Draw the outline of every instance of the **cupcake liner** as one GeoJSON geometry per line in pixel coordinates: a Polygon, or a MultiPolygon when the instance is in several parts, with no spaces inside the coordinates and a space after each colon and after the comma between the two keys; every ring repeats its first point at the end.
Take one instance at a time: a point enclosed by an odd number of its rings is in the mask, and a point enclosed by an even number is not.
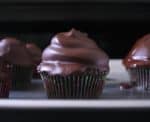
{"type": "Polygon", "coordinates": [[[79,74],[73,74],[66,76],[55,75],[51,76],[47,74],[49,73],[43,72],[40,73],[42,79],[44,82],[44,87],[46,90],[49,99],[50,98],[95,98],[99,97],[102,91],[104,82],[104,78],[105,74],[103,73],[92,73],[88,72],[79,74]]]}
{"type": "Polygon", "coordinates": [[[145,90],[150,90],[150,68],[149,67],[145,68],[147,67],[138,67],[136,68],[132,68],[128,70],[130,76],[131,82],[135,84],[138,88],[145,90]]]}
{"type": "Polygon", "coordinates": [[[20,89],[24,89],[28,88],[31,82],[32,76],[32,67],[22,66],[17,65],[13,65],[11,70],[12,74],[11,72],[12,76],[12,89],[17,89],[15,90],[20,89]]]}
{"type": "Polygon", "coordinates": [[[11,89],[11,84],[10,80],[6,80],[4,81],[0,80],[0,98],[8,98],[9,97],[10,87],[11,89]]]}
{"type": "Polygon", "coordinates": [[[32,78],[35,79],[40,79],[40,75],[37,71],[37,66],[34,66],[32,72],[32,78]]]}
{"type": "Polygon", "coordinates": [[[32,79],[40,79],[40,75],[36,72],[35,74],[35,71],[32,75],[32,79]]]}

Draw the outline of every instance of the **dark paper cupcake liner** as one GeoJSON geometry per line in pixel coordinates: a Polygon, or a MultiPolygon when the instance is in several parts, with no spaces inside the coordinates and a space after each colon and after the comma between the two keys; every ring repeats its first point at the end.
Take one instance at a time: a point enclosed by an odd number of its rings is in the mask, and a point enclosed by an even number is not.
{"type": "Polygon", "coordinates": [[[13,65],[11,69],[12,79],[12,89],[15,90],[20,89],[24,89],[28,88],[31,82],[32,76],[32,67],[22,66],[17,65],[13,65]]]}
{"type": "Polygon", "coordinates": [[[142,67],[138,67],[136,68],[132,68],[128,70],[130,77],[132,83],[136,85],[136,87],[142,90],[146,90],[150,91],[150,68],[142,67]]]}
{"type": "Polygon", "coordinates": [[[35,66],[33,66],[32,75],[32,79],[40,79],[40,75],[37,70],[37,65],[35,66]]]}
{"type": "Polygon", "coordinates": [[[4,81],[0,80],[0,98],[8,98],[9,96],[9,94],[11,86],[11,81],[9,80],[4,81]]]}
{"type": "Polygon", "coordinates": [[[66,76],[55,75],[53,76],[47,75],[49,74],[45,72],[41,72],[40,74],[42,79],[44,82],[44,86],[46,90],[49,99],[50,98],[95,98],[99,97],[102,91],[104,82],[104,78],[105,74],[104,73],[100,73],[96,74],[97,73],[92,73],[88,72],[79,74],[74,74],[66,76]]]}
{"type": "Polygon", "coordinates": [[[34,70],[33,74],[32,72],[32,79],[40,79],[40,75],[37,71],[34,70]]]}

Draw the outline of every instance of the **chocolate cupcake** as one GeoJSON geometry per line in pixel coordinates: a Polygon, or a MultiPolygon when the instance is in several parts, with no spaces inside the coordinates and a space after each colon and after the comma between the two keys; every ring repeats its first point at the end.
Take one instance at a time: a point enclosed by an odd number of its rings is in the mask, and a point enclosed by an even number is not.
{"type": "Polygon", "coordinates": [[[14,38],[5,38],[0,41],[0,51],[6,53],[5,58],[7,62],[7,63],[11,66],[10,71],[11,69],[12,89],[18,90],[16,89],[24,89],[28,88],[29,85],[32,77],[32,73],[33,63],[29,54],[26,48],[23,43],[22,43],[18,40],[14,38]]]}
{"type": "Polygon", "coordinates": [[[28,43],[27,42],[26,47],[28,51],[31,56],[33,63],[33,73],[32,77],[35,78],[40,78],[40,76],[37,72],[37,66],[40,64],[41,60],[42,52],[40,48],[36,45],[33,43],[28,43]]]}
{"type": "Polygon", "coordinates": [[[109,59],[106,53],[101,49],[99,49],[95,42],[92,39],[88,38],[87,34],[81,32],[74,29],[73,29],[68,32],[63,32],[58,34],[52,38],[51,43],[43,52],[42,57],[42,61],[38,67],[37,69],[40,74],[42,79],[44,82],[44,86],[46,90],[49,99],[50,98],[95,98],[99,97],[102,91],[104,83],[105,77],[109,70],[109,59]]]}
{"type": "Polygon", "coordinates": [[[4,57],[3,56],[5,55],[0,52],[0,98],[8,98],[9,96],[10,91],[11,87],[11,77],[9,67],[10,69],[10,65],[6,63],[4,57]]]}
{"type": "Polygon", "coordinates": [[[148,34],[144,36],[138,40],[136,42],[126,57],[124,58],[123,63],[129,73],[131,81],[131,83],[135,85],[138,89],[142,90],[146,90],[146,91],[150,90],[150,34],[148,34]]]}

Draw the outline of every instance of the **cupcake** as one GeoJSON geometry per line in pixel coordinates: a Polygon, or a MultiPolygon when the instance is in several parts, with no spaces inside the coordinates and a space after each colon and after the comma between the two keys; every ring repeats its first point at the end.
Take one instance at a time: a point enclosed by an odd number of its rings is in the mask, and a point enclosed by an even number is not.
{"type": "Polygon", "coordinates": [[[146,90],[146,91],[150,90],[150,34],[148,34],[144,36],[137,40],[133,47],[132,48],[129,52],[127,56],[123,59],[123,63],[129,74],[131,81],[131,83],[135,85],[135,87],[136,87],[141,90],[146,90]]]}
{"type": "Polygon", "coordinates": [[[36,69],[38,69],[36,67],[40,64],[41,60],[42,53],[40,48],[33,43],[28,43],[27,42],[26,47],[29,53],[30,54],[33,61],[33,73],[32,77],[35,78],[40,78],[40,75],[38,74],[36,69]]]}
{"type": "Polygon", "coordinates": [[[17,39],[8,37],[9,38],[5,38],[0,41],[0,51],[2,51],[6,53],[5,58],[7,62],[11,67],[10,69],[11,71],[12,88],[12,89],[16,90],[19,89],[27,89],[30,84],[32,76],[32,73],[33,63],[29,54],[26,48],[23,43],[22,43],[18,40],[17,39]]]}
{"type": "Polygon", "coordinates": [[[5,54],[1,52],[0,53],[0,98],[8,98],[9,96],[10,91],[11,87],[11,80],[9,66],[5,61],[3,55],[5,54]]]}
{"type": "Polygon", "coordinates": [[[109,59],[107,55],[103,50],[98,48],[98,47],[94,41],[88,37],[86,33],[83,33],[74,29],[73,29],[68,32],[64,32],[56,34],[57,35],[52,38],[50,45],[45,48],[42,54],[42,60],[40,64],[37,68],[38,72],[40,73],[41,77],[44,82],[44,87],[46,90],[48,98],[98,98],[102,92],[102,91],[104,84],[105,77],[109,70],[109,59]]]}

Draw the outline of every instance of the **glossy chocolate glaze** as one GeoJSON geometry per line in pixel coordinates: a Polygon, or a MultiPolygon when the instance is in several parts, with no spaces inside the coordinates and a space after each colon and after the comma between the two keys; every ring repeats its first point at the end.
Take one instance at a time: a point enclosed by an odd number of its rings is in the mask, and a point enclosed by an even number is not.
{"type": "Polygon", "coordinates": [[[102,72],[108,72],[109,68],[109,59],[107,55],[103,50],[98,48],[98,47],[94,41],[88,37],[86,33],[83,33],[74,29],[73,29],[68,32],[65,32],[59,33],[55,36],[52,38],[51,43],[43,52],[42,57],[42,61],[40,65],[37,67],[38,71],[46,71],[50,74],[59,74],[66,75],[70,74],[74,72],[83,71],[87,70],[89,68],[99,69],[102,72]]]}
{"type": "Polygon", "coordinates": [[[150,66],[150,34],[148,34],[144,36],[138,40],[136,42],[132,48],[129,52],[127,56],[124,58],[123,63],[124,64],[126,68],[131,68],[139,66],[150,66]]]}
{"type": "Polygon", "coordinates": [[[29,54],[26,48],[23,43],[22,43],[18,40],[14,38],[9,37],[2,39],[0,42],[0,56],[2,56],[6,59],[4,60],[10,64],[12,64],[24,66],[32,66],[33,64],[33,63],[29,54]]]}
{"type": "Polygon", "coordinates": [[[40,48],[33,43],[27,43],[26,46],[27,49],[30,54],[32,59],[34,63],[34,65],[36,65],[37,66],[41,61],[42,52],[40,48]]]}

